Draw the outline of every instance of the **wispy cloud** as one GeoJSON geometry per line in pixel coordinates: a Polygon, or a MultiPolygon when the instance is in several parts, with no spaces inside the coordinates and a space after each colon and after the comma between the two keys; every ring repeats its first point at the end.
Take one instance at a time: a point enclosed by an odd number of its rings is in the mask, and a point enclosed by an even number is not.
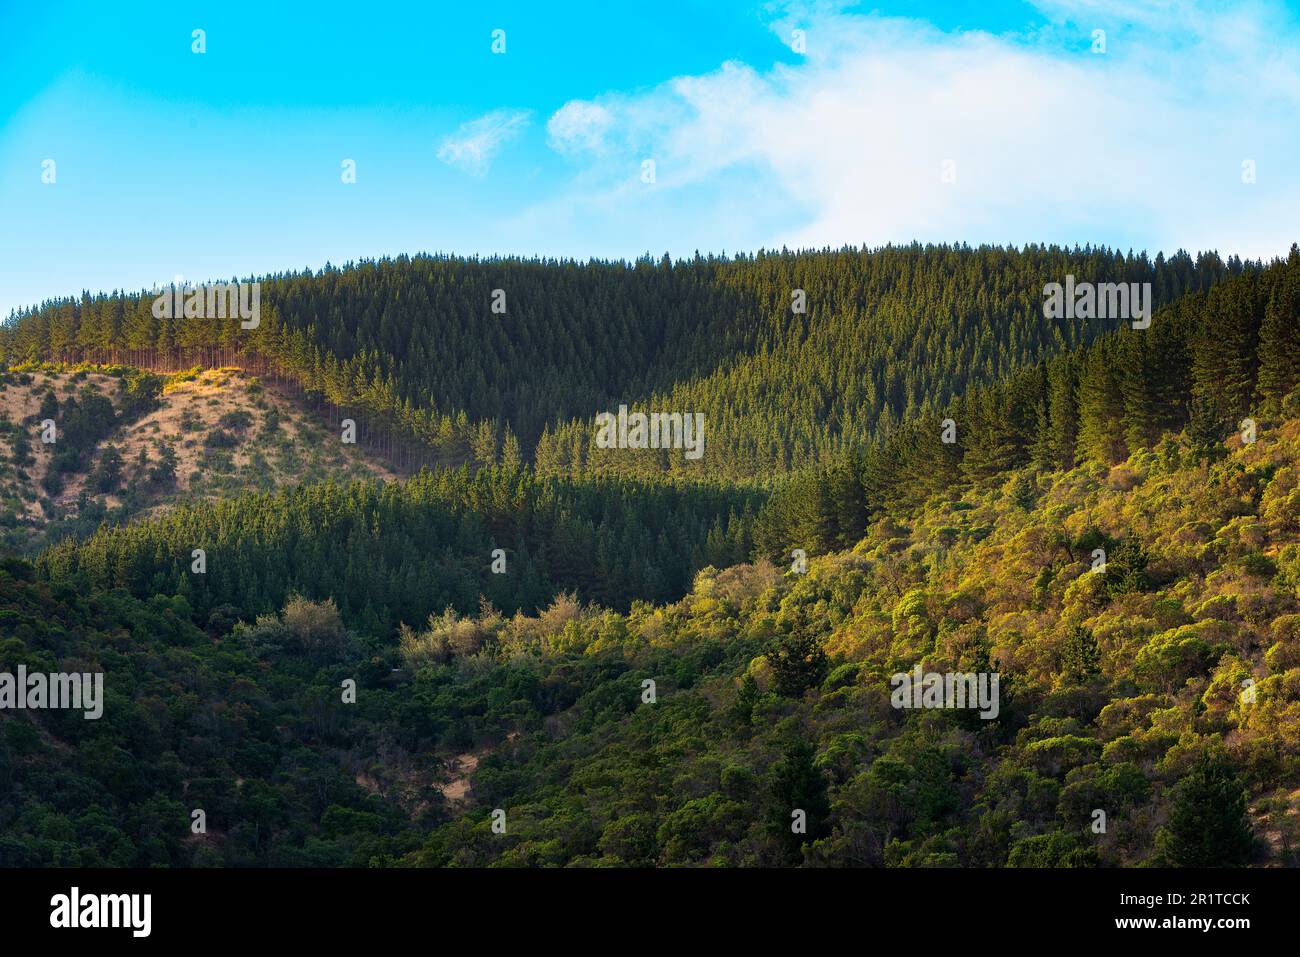
{"type": "Polygon", "coordinates": [[[605,147],[604,138],[613,122],[613,117],[608,109],[596,103],[575,100],[567,103],[552,115],[547,124],[548,144],[559,153],[569,154],[587,151],[602,153],[605,147]]]}
{"type": "Polygon", "coordinates": [[[504,145],[517,136],[530,122],[531,114],[530,110],[498,109],[463,124],[452,134],[443,138],[439,145],[437,156],[442,162],[475,176],[482,176],[487,172],[494,157],[504,145]]]}
{"type": "Polygon", "coordinates": [[[717,223],[718,236],[752,235],[747,245],[805,245],[922,240],[1102,242],[1158,248],[1216,248],[1255,256],[1286,252],[1300,218],[1300,48],[1295,16],[1277,3],[1107,2],[1086,5],[1046,0],[1039,5],[1049,24],[1027,36],[939,30],[921,21],[851,13],[823,3],[785,10],[771,25],[788,46],[794,30],[803,30],[805,57],[764,71],[733,61],[705,74],[675,78],[647,91],[610,93],[567,103],[547,122],[550,146],[579,166],[569,195],[551,203],[594,216],[622,216],[625,229],[635,229],[647,201],[636,177],[643,157],[656,160],[655,205],[644,217],[662,224],[676,192],[696,228],[689,241],[717,249],[700,224],[717,223]],[[1094,52],[1094,30],[1105,30],[1105,52],[1094,52]],[[1242,181],[1246,161],[1254,162],[1257,182],[1242,181]],[[715,205],[715,216],[700,216],[701,196],[715,205]]]}

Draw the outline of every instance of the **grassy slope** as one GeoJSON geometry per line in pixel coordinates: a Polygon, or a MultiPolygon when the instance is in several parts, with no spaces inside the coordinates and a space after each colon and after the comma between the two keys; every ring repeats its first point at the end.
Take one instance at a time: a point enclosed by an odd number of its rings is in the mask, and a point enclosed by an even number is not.
{"type": "Polygon", "coordinates": [[[98,442],[84,470],[67,476],[58,495],[51,500],[41,486],[57,446],[40,443],[37,416],[43,394],[52,389],[61,402],[89,387],[121,408],[117,377],[90,369],[76,372],[34,369],[26,375],[17,372],[0,379],[0,420],[25,431],[31,462],[19,463],[12,448],[0,449],[0,502],[6,515],[14,518],[4,541],[27,552],[69,531],[90,532],[101,517],[115,520],[156,514],[181,502],[228,497],[251,491],[266,491],[300,482],[398,478],[398,473],[377,456],[341,442],[339,432],[328,427],[321,416],[295,398],[235,369],[215,369],[167,375],[158,408],[129,422],[124,422],[98,442]],[[176,451],[176,484],[150,489],[135,472],[141,450],[155,463],[164,443],[176,451]],[[109,445],[118,449],[124,464],[124,482],[110,493],[100,492],[90,480],[109,445]],[[82,491],[88,496],[89,509],[79,502],[82,491]],[[223,426],[220,420],[231,415],[235,424],[223,426]]]}

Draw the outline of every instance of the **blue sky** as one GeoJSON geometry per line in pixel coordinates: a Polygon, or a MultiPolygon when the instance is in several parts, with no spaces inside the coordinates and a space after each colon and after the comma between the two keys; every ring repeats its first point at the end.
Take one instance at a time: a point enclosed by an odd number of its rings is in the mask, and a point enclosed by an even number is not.
{"type": "Polygon", "coordinates": [[[1207,249],[1265,257],[1283,253],[1300,230],[1300,24],[1295,7],[1277,3],[1020,2],[839,4],[738,2],[301,5],[242,3],[25,4],[0,0],[0,315],[46,298],[97,290],[257,274],[417,251],[611,258],[804,246],[920,241],[1101,243],[1148,250],[1207,249]],[[192,30],[205,30],[206,53],[192,53],[192,30]],[[356,183],[341,182],[343,160],[356,163],[356,183]],[[491,52],[496,29],[505,30],[505,54],[491,52]],[[42,182],[45,160],[54,160],[54,183],[42,182]]]}

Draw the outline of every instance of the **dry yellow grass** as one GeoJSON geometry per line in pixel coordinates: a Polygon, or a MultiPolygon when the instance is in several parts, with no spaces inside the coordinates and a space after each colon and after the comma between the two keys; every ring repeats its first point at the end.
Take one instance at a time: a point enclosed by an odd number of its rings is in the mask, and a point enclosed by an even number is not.
{"type": "MultiPolygon", "coordinates": [[[[28,418],[37,415],[46,389],[52,387],[60,401],[88,386],[108,398],[117,406],[117,379],[111,376],[95,373],[87,373],[75,383],[71,374],[49,374],[35,371],[28,384],[7,384],[0,382],[0,417],[20,426],[28,418]]],[[[22,495],[23,503],[22,516],[34,521],[42,519],[44,514],[39,504],[40,488],[52,461],[56,445],[48,445],[39,441],[39,423],[30,427],[30,446],[35,462],[25,467],[28,481],[21,483],[31,495],[22,495]]]]}
{"type": "MultiPolygon", "coordinates": [[[[60,514],[75,516],[80,494],[85,491],[110,509],[123,505],[123,493],[99,494],[88,484],[107,446],[115,445],[123,460],[124,486],[135,485],[136,464],[143,449],[151,465],[159,460],[160,446],[170,445],[176,454],[176,486],[150,498],[141,513],[151,514],[192,496],[219,497],[255,489],[266,490],[300,481],[378,479],[395,480],[402,477],[381,460],[369,456],[357,446],[342,444],[339,435],[296,399],[237,369],[224,368],[168,378],[159,408],[122,427],[96,446],[86,472],[68,475],[54,503],[60,514]],[[224,429],[233,438],[228,448],[209,448],[204,442],[219,426],[219,419],[231,413],[245,413],[248,427],[224,429]]],[[[68,373],[32,372],[31,382],[0,384],[0,414],[18,426],[39,411],[43,394],[52,385],[60,402],[89,386],[118,405],[118,379],[98,372],[68,373]]],[[[45,495],[42,486],[56,448],[39,442],[39,424],[30,425],[30,446],[35,462],[22,469],[26,476],[8,475],[3,491],[22,503],[18,518],[38,526],[47,520],[39,500],[45,495]]]]}

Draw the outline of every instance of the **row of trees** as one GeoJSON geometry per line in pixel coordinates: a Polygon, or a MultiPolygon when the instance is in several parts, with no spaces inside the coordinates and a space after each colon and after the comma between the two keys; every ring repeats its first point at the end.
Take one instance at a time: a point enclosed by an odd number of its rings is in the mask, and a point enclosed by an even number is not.
{"type": "Polygon", "coordinates": [[[544,608],[561,589],[612,607],[626,607],[634,599],[665,601],[683,594],[699,567],[743,562],[752,548],[750,529],[759,500],[755,493],[707,484],[640,483],[615,479],[585,481],[536,477],[530,470],[499,468],[470,471],[466,468],[422,473],[405,483],[324,484],[181,507],[156,520],[100,530],[84,542],[64,541],[41,556],[40,569],[54,579],[103,588],[123,587],[140,596],[178,593],[203,616],[223,605],[249,616],[276,609],[293,593],[335,600],[346,619],[376,634],[392,634],[399,622],[419,622],[449,606],[464,613],[477,609],[482,595],[506,612],[544,608]]]}
{"type": "Polygon", "coordinates": [[[1300,377],[1300,248],[1293,246],[1289,258],[1260,271],[1250,270],[1203,293],[1193,293],[1157,311],[1148,329],[1127,328],[1089,345],[1017,371],[995,383],[975,388],[947,403],[926,400],[918,413],[864,448],[845,452],[828,466],[790,478],[763,509],[755,535],[759,551],[779,558],[795,546],[818,552],[853,546],[873,518],[885,512],[913,509],[934,493],[958,493],[962,486],[1004,476],[1009,470],[1031,464],[1042,472],[1068,469],[1085,461],[1111,467],[1139,450],[1152,448],[1167,432],[1188,429],[1201,456],[1221,455],[1223,439],[1265,417],[1298,412],[1300,377]]]}
{"type": "Polygon", "coordinates": [[[125,362],[163,370],[237,363],[259,374],[278,376],[361,422],[362,437],[414,466],[493,461],[514,445],[546,474],[614,473],[647,475],[684,471],[743,480],[826,461],[936,403],[1116,328],[1122,318],[1043,319],[1042,288],[1071,274],[1084,281],[1151,282],[1157,304],[1206,288],[1252,265],[1211,255],[1149,258],[1100,248],[913,246],[851,249],[623,263],[420,256],[264,277],[258,326],[244,330],[238,318],[155,318],[153,293],[117,292],[49,302],[12,317],[0,330],[0,361],[125,362]],[[623,403],[653,410],[704,412],[708,427],[707,455],[696,463],[678,456],[618,455],[594,448],[593,416],[623,403]]]}

